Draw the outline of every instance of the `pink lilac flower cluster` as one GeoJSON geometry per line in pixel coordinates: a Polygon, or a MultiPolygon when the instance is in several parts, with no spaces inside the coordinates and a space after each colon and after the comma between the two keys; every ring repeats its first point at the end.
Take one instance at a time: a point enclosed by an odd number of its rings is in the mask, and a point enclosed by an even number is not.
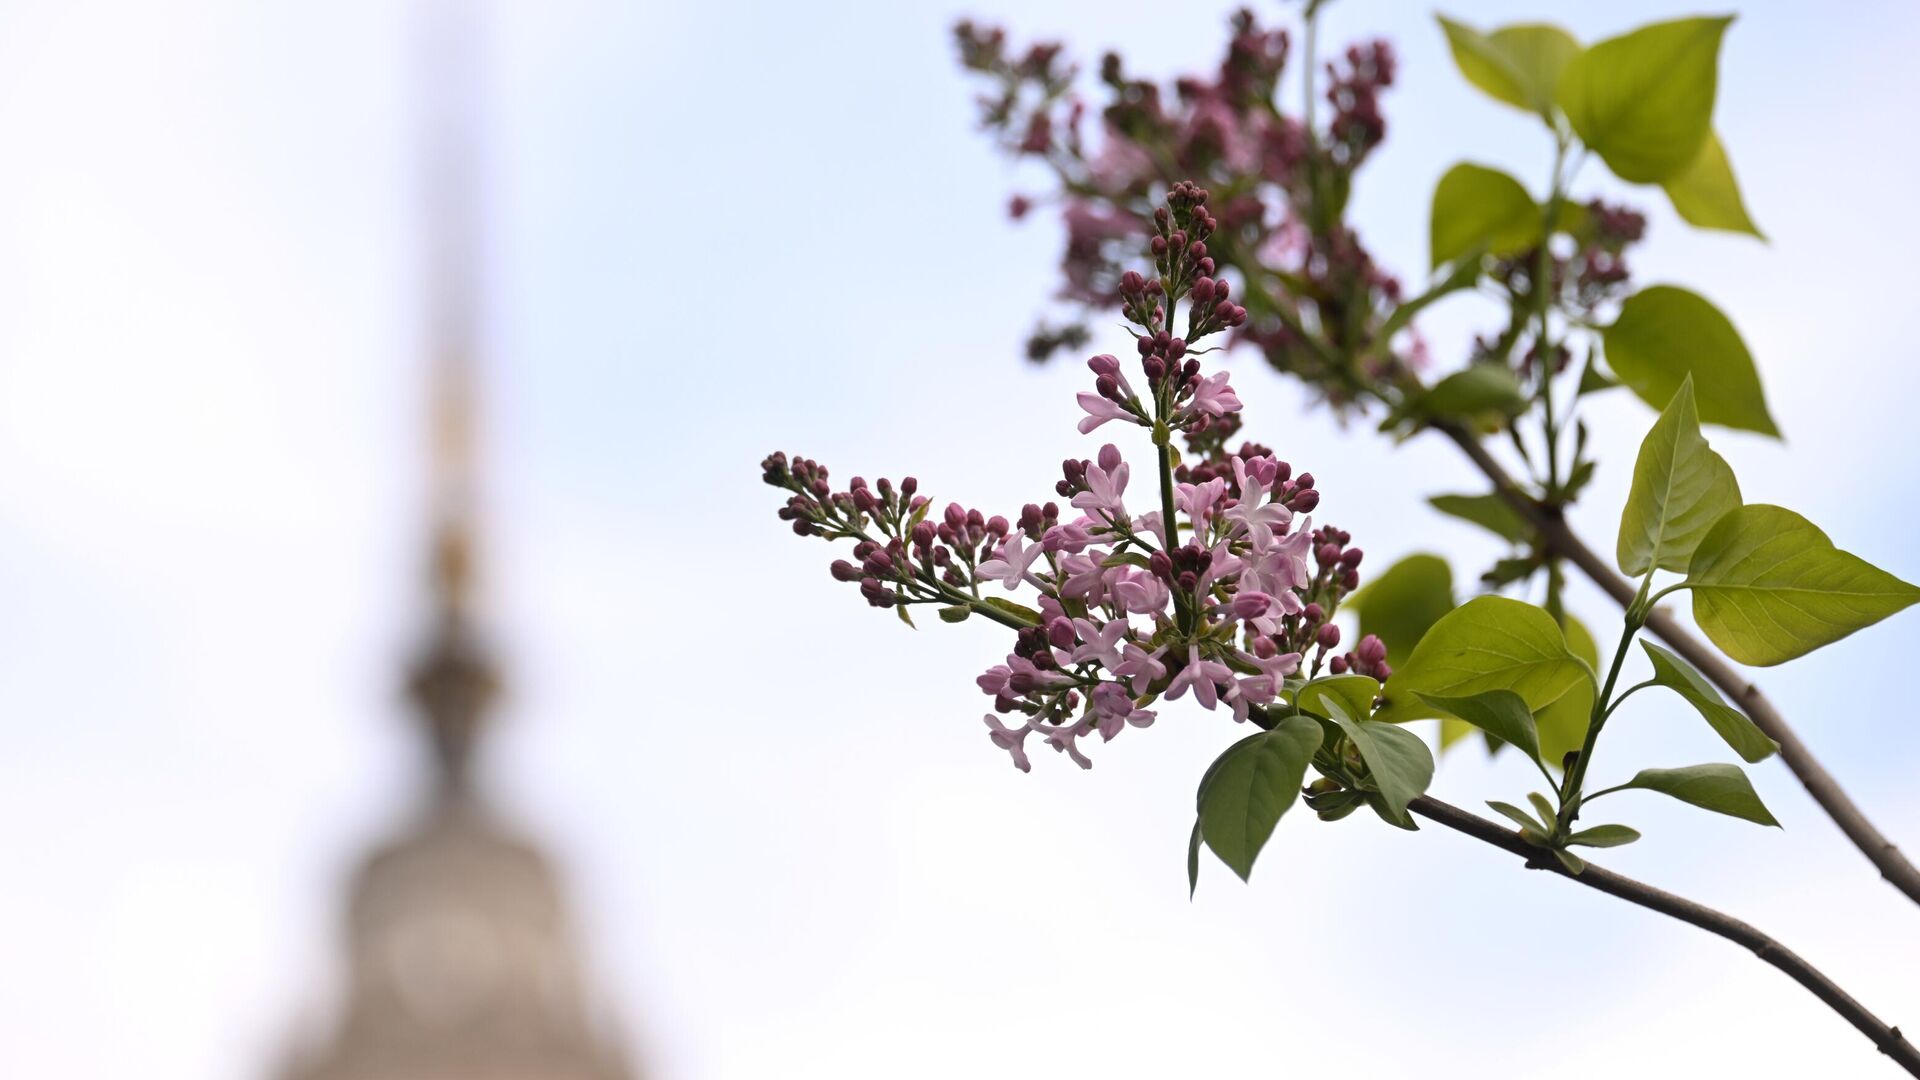
{"type": "MultiPolygon", "coordinates": [[[[764,480],[791,493],[780,514],[799,534],[854,541],[853,558],[832,563],[833,578],[857,585],[868,604],[900,611],[932,604],[946,622],[982,616],[1015,631],[1012,650],[976,680],[995,708],[984,717],[989,737],[1025,772],[1032,738],[1089,768],[1086,739],[1114,740],[1124,729],[1152,725],[1157,701],[1187,698],[1242,722],[1274,703],[1313,656],[1309,673],[1360,666],[1333,653],[1341,638],[1332,613],[1358,583],[1362,555],[1344,531],[1310,524],[1321,497],[1311,477],[1250,442],[1231,455],[1218,448],[1241,406],[1224,372],[1206,373],[1190,343],[1237,325],[1246,316],[1214,273],[1206,242],[1214,227],[1205,190],[1182,182],[1155,216],[1153,278],[1129,274],[1120,306],[1135,330],[1142,394],[1115,356],[1093,357],[1096,392],[1080,394],[1083,434],[1114,420],[1150,429],[1158,461],[1142,484],[1116,444],[1103,445],[1093,459],[1067,459],[1054,489],[1075,517],[1054,502],[1026,505],[1014,521],[951,503],[937,515],[913,478],[869,484],[858,476],[837,492],[818,462],[777,453],[762,461],[764,480]],[[1173,470],[1170,440],[1177,433],[1209,456],[1173,470]],[[1187,301],[1186,337],[1171,334],[1176,306],[1187,301]],[[1032,607],[1008,595],[1026,592],[1032,607]]],[[[1378,639],[1366,638],[1356,652],[1372,657],[1378,639]]]]}
{"type": "MultiPolygon", "coordinates": [[[[1176,79],[1169,90],[1126,73],[1120,57],[1108,53],[1098,71],[1107,98],[1097,141],[1081,133],[1087,110],[1061,46],[1051,42],[1019,55],[1009,49],[1004,31],[963,21],[955,30],[962,63],[994,88],[981,98],[981,122],[1010,154],[1043,163],[1054,175],[1058,196],[1015,195],[1009,210],[1020,219],[1042,201],[1058,202],[1066,231],[1061,298],[1087,312],[1103,310],[1123,293],[1123,267],[1140,236],[1152,231],[1152,208],[1159,191],[1178,177],[1193,177],[1224,196],[1216,212],[1221,232],[1216,258],[1239,271],[1256,313],[1232,339],[1262,350],[1271,365],[1306,376],[1335,405],[1353,400],[1355,378],[1384,379],[1418,364],[1425,348],[1412,330],[1390,331],[1385,324],[1400,296],[1399,281],[1379,268],[1354,233],[1338,220],[1356,170],[1386,133],[1378,95],[1392,84],[1397,66],[1392,48],[1382,40],[1356,45],[1327,67],[1330,117],[1318,132],[1281,110],[1278,92],[1291,49],[1287,30],[1264,27],[1250,10],[1234,14],[1226,53],[1214,73],[1176,79]],[[1322,342],[1304,340],[1303,331],[1334,339],[1368,355],[1361,371],[1334,370],[1322,342]]],[[[1043,322],[1029,342],[1028,355],[1038,360],[1086,339],[1080,322],[1043,322]]]]}

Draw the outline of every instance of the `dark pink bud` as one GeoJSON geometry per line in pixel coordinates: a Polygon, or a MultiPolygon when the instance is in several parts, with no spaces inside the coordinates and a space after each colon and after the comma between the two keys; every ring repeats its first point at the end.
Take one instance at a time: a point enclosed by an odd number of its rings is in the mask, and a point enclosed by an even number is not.
{"type": "Polygon", "coordinates": [[[837,560],[832,563],[830,570],[833,578],[838,581],[845,582],[855,581],[861,576],[857,567],[847,560],[837,560]]]}
{"type": "Polygon", "coordinates": [[[1331,623],[1322,625],[1316,636],[1317,642],[1324,648],[1332,648],[1338,645],[1341,636],[1339,625],[1331,623]]]}
{"type": "Polygon", "coordinates": [[[1335,656],[1329,662],[1329,671],[1335,675],[1341,675],[1347,673],[1348,665],[1346,658],[1342,656],[1335,656]]]}
{"type": "Polygon", "coordinates": [[[1071,620],[1063,617],[1056,617],[1048,623],[1048,639],[1056,648],[1071,649],[1076,643],[1076,634],[1071,620]]]}

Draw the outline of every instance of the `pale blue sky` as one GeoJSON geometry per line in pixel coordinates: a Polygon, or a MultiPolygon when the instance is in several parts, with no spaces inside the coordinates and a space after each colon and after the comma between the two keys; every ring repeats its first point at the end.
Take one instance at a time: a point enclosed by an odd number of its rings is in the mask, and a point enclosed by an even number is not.
{"type": "MultiPolygon", "coordinates": [[[[1050,490],[1051,463],[1094,445],[1073,432],[1078,367],[1030,368],[1018,347],[1055,274],[1056,227],[1004,221],[1007,191],[1032,182],[971,132],[971,86],[953,70],[946,4],[627,4],[492,4],[489,99],[491,609],[512,662],[513,694],[492,764],[504,799],[567,859],[598,972],[637,1048],[662,1077],[1342,1074],[1347,1076],[1876,1075],[1889,1071],[1843,1023],[1736,948],[1553,879],[1457,836],[1289,817],[1248,887],[1211,865],[1192,904],[1181,872],[1194,779],[1235,732],[1217,717],[1183,711],[1108,748],[1090,774],[1046,754],[1022,777],[982,737],[972,676],[1005,648],[980,625],[905,630],[826,577],[827,548],[786,534],[754,465],[771,448],[815,455],[844,475],[914,472],[935,496],[1008,509],[1050,490]]],[[[0,648],[0,1076],[256,1077],[326,1010],[340,874],[403,811],[416,763],[393,689],[415,612],[420,384],[409,21],[398,3],[0,3],[0,648]]],[[[1769,244],[1687,231],[1656,198],[1638,277],[1693,286],[1729,311],[1756,353],[1788,444],[1716,433],[1751,499],[1787,503],[1878,564],[1915,579],[1910,271],[1918,161],[1904,119],[1920,96],[1914,7],[1853,4],[1844,19],[1796,4],[1748,5],[1727,39],[1718,123],[1769,244]]],[[[1619,807],[1648,837],[1609,864],[1748,917],[1824,966],[1890,1021],[1920,1026],[1920,924],[1773,763],[1753,771],[1784,832],[1642,802],[1619,807]]],[[[1480,97],[1456,77],[1425,6],[1345,0],[1332,9],[1327,40],[1389,34],[1405,63],[1354,212],[1383,261],[1406,272],[1423,265],[1430,186],[1457,159],[1496,163],[1537,184],[1549,152],[1531,120],[1480,97]]],[[[1352,530],[1376,567],[1414,549],[1444,552],[1467,574],[1493,552],[1419,500],[1473,481],[1444,448],[1342,430],[1249,358],[1232,361],[1254,434],[1322,479],[1324,517],[1352,530]]],[[[1887,832],[1920,850],[1919,731],[1897,701],[1920,621],[1911,613],[1758,679],[1887,832]]],[[[1072,40],[1084,58],[1118,45],[1143,72],[1212,65],[1228,8],[1047,0],[969,10],[1072,40]]],[[[1649,703],[1617,728],[1599,772],[1726,756],[1677,702],[1649,703]]],[[[1604,548],[1648,411],[1618,395],[1594,409],[1605,462],[1578,522],[1604,548]]],[[[1435,790],[1463,805],[1524,792],[1525,768],[1469,753],[1445,760],[1435,790]]],[[[1557,13],[1585,41],[1689,8],[1633,1],[1557,13]]],[[[1425,322],[1440,361],[1452,362],[1482,314],[1467,301],[1425,322]]],[[[1457,8],[1484,26],[1541,15],[1550,5],[1497,1],[1457,8]]],[[[1612,611],[1583,588],[1574,603],[1599,628],[1612,611]]]]}

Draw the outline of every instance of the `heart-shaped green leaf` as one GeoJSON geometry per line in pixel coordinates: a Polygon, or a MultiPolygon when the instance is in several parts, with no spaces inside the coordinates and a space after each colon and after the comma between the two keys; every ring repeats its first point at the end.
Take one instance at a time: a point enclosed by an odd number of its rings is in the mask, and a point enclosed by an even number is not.
{"type": "Polygon", "coordinates": [[[1595,44],[1569,60],[1557,84],[1556,100],[1577,134],[1620,178],[1637,183],[1658,183],[1682,174],[1694,161],[1709,132],[1716,93],[1718,50],[1731,17],[1684,19],[1650,25],[1595,44]]]}
{"type": "Polygon", "coordinates": [[[1526,251],[1540,242],[1544,223],[1543,212],[1519,182],[1500,170],[1463,162],[1452,167],[1435,186],[1430,217],[1430,265],[1435,268],[1469,254],[1508,255],[1526,251]]]}
{"type": "Polygon", "coordinates": [[[1243,881],[1248,878],[1255,861],[1282,815],[1298,798],[1308,765],[1324,734],[1318,721],[1298,715],[1284,719],[1273,729],[1247,737],[1227,749],[1208,771],[1199,793],[1199,831],[1205,842],[1243,881]]]}
{"type": "Polygon", "coordinates": [[[1465,697],[1502,688],[1516,692],[1535,713],[1572,695],[1590,704],[1594,690],[1593,670],[1571,651],[1558,623],[1541,608],[1505,597],[1481,595],[1437,620],[1402,666],[1396,669],[1385,689],[1390,705],[1375,718],[1410,719],[1431,715],[1415,695],[1430,694],[1447,697],[1465,697]]]}
{"type": "Polygon", "coordinates": [[[1720,517],[1741,504],[1741,495],[1732,470],[1700,434],[1690,375],[1681,384],[1641,445],[1628,498],[1622,513],[1616,550],[1621,571],[1636,578],[1654,567],[1685,572],[1694,549],[1720,517]]]}
{"type": "Polygon", "coordinates": [[[1798,514],[1777,506],[1749,505],[1728,513],[1710,530],[1693,555],[1685,585],[1692,590],[1694,619],[1717,647],[1738,662],[1766,667],[1798,657],[1892,615],[1920,600],[1920,589],[1834,546],[1825,533],[1798,514]]]}
{"type": "Polygon", "coordinates": [[[1536,24],[1515,24],[1486,34],[1443,16],[1436,16],[1448,39],[1455,62],[1468,81],[1499,101],[1550,118],[1561,73],[1569,61],[1580,52],[1580,46],[1570,34],[1556,26],[1536,24]]]}
{"type": "Polygon", "coordinates": [[[1662,285],[1646,289],[1625,300],[1617,320],[1602,332],[1606,358],[1615,375],[1651,406],[1663,410],[1686,377],[1692,377],[1699,421],[1776,436],[1780,434],[1770,414],[1751,354],[1728,318],[1706,299],[1685,289],[1662,285]]]}
{"type": "Polygon", "coordinates": [[[1429,705],[1517,747],[1535,761],[1540,762],[1539,736],[1534,718],[1524,699],[1510,690],[1496,689],[1465,697],[1449,697],[1422,693],[1418,696],[1429,705]]]}

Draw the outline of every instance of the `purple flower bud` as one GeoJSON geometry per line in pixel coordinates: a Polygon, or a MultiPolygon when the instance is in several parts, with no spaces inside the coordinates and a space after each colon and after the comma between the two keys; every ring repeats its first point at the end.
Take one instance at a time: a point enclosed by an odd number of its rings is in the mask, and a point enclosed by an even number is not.
{"type": "Polygon", "coordinates": [[[1088,366],[1096,376],[1117,376],[1120,370],[1119,361],[1113,356],[1109,354],[1101,354],[1090,358],[1087,362],[1088,366]]]}
{"type": "Polygon", "coordinates": [[[1349,592],[1359,587],[1360,579],[1356,570],[1349,570],[1342,576],[1342,585],[1343,589],[1349,592]]]}
{"type": "Polygon", "coordinates": [[[1173,566],[1170,557],[1163,551],[1155,551],[1149,558],[1149,570],[1155,577],[1170,583],[1173,579],[1173,566]]]}
{"type": "Polygon", "coordinates": [[[1319,493],[1313,489],[1308,489],[1299,493],[1289,504],[1293,510],[1303,513],[1310,512],[1317,507],[1319,500],[1319,493]]]}
{"type": "Polygon", "coordinates": [[[1373,677],[1383,683],[1392,677],[1392,669],[1390,665],[1384,661],[1382,661],[1374,665],[1374,672],[1373,677]]]}
{"type": "Polygon", "coordinates": [[[1387,653],[1385,645],[1377,635],[1368,634],[1362,637],[1355,650],[1355,656],[1370,666],[1375,666],[1385,661],[1387,653]]]}
{"type": "Polygon", "coordinates": [[[1341,565],[1347,569],[1355,568],[1361,563],[1363,556],[1362,548],[1349,548],[1343,552],[1340,558],[1341,565]]]}
{"type": "Polygon", "coordinates": [[[846,582],[856,581],[861,576],[857,567],[847,560],[836,560],[831,565],[831,574],[836,581],[846,582]]]}
{"type": "Polygon", "coordinates": [[[1303,617],[1310,623],[1318,623],[1324,620],[1325,612],[1321,605],[1316,602],[1307,604],[1302,612],[1303,617]]]}
{"type": "Polygon", "coordinates": [[[1064,617],[1056,617],[1048,623],[1047,629],[1049,642],[1057,648],[1071,649],[1077,642],[1075,631],[1071,620],[1064,617]]]}
{"type": "Polygon", "coordinates": [[[997,538],[1005,538],[1009,530],[1009,524],[1006,518],[1000,515],[996,515],[986,522],[986,528],[989,533],[997,538]]]}
{"type": "Polygon", "coordinates": [[[1329,565],[1338,561],[1342,553],[1341,548],[1336,544],[1330,542],[1321,544],[1315,549],[1316,561],[1323,566],[1329,565]]]}
{"type": "Polygon", "coordinates": [[[912,538],[915,545],[922,548],[930,547],[935,538],[935,526],[930,522],[922,520],[913,527],[912,538]]]}
{"type": "Polygon", "coordinates": [[[1338,645],[1341,636],[1339,625],[1332,623],[1327,623],[1322,625],[1315,638],[1321,647],[1330,649],[1338,645]]]}
{"type": "Polygon", "coordinates": [[[1342,675],[1348,672],[1348,664],[1346,658],[1342,656],[1335,656],[1329,662],[1329,671],[1334,675],[1342,675]]]}

